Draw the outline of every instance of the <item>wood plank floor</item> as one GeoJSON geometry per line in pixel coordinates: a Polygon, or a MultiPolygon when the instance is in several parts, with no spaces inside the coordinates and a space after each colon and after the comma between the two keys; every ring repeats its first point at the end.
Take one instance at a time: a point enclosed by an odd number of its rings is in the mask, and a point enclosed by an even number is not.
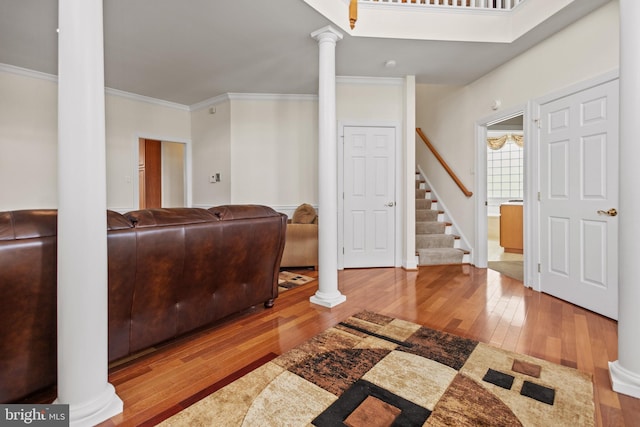
{"type": "MultiPolygon", "coordinates": [[[[617,324],[613,321],[554,298],[523,287],[521,283],[493,271],[466,266],[433,266],[411,271],[395,268],[345,270],[339,273],[340,291],[348,297],[346,302],[332,309],[310,304],[309,298],[317,289],[317,282],[282,293],[271,310],[257,307],[206,330],[172,343],[130,362],[111,368],[109,378],[124,402],[124,413],[104,422],[104,426],[142,424],[255,361],[273,354],[280,354],[352,315],[366,309],[478,340],[509,350],[527,354],[588,372],[594,376],[597,421],[600,426],[640,426],[640,400],[615,393],[611,390],[607,362],[617,360],[617,324]]],[[[317,272],[306,270],[299,273],[315,277],[317,272]]]]}

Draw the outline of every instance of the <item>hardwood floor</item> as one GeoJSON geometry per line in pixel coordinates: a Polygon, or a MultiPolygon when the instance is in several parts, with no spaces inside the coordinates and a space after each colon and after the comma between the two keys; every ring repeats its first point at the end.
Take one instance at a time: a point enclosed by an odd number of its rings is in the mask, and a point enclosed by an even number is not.
{"type": "MultiPolygon", "coordinates": [[[[317,282],[282,293],[272,309],[257,307],[206,330],[172,343],[132,361],[111,368],[109,378],[124,402],[124,413],[104,422],[104,426],[141,424],[257,360],[285,352],[329,327],[362,310],[371,310],[485,342],[506,349],[534,356],[589,372],[594,376],[597,422],[603,426],[640,426],[640,401],[611,391],[607,362],[617,360],[617,326],[616,322],[549,296],[523,287],[521,283],[493,271],[466,266],[433,266],[410,271],[394,268],[345,270],[339,273],[340,291],[348,297],[346,302],[332,309],[310,304],[309,298],[317,289],[317,282]]],[[[306,270],[299,273],[315,276],[318,272],[306,270]]]]}

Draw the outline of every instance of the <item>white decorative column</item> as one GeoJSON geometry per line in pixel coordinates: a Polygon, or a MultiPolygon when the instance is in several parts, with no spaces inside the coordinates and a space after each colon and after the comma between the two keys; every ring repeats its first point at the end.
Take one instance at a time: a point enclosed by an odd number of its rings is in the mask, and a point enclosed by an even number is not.
{"type": "Polygon", "coordinates": [[[105,107],[103,43],[103,0],[59,0],[58,131],[58,395],[55,403],[70,404],[70,425],[75,426],[93,426],[123,411],[123,404],[112,385],[108,383],[108,326],[106,204],[105,107]]]}
{"type": "Polygon", "coordinates": [[[337,192],[337,149],[335,51],[336,42],[342,39],[343,35],[330,26],[312,32],[311,36],[319,42],[319,86],[318,97],[319,120],[318,124],[319,132],[319,165],[318,169],[319,201],[319,288],[315,295],[310,298],[310,302],[327,307],[333,307],[345,301],[346,297],[338,289],[338,282],[337,253],[338,249],[337,192]]]}
{"type": "Polygon", "coordinates": [[[403,164],[404,171],[403,194],[404,198],[405,214],[403,221],[403,235],[406,236],[405,245],[403,253],[403,265],[406,270],[418,270],[418,264],[416,259],[415,226],[415,195],[416,165],[415,152],[416,130],[416,87],[414,75],[406,75],[404,81],[404,96],[405,106],[404,111],[405,143],[403,151],[403,155],[404,159],[403,164]]]}
{"type": "Polygon", "coordinates": [[[640,38],[640,28],[637,24],[640,20],[640,2],[636,0],[620,0],[620,140],[619,189],[619,227],[622,231],[619,236],[619,307],[618,330],[618,361],[608,363],[613,390],[617,392],[640,398],[640,332],[638,328],[640,324],[640,311],[637,307],[640,303],[640,265],[637,258],[640,253],[640,200],[637,196],[637,184],[640,180],[640,171],[637,166],[637,162],[640,157],[640,146],[637,142],[637,130],[636,121],[640,113],[640,46],[637,42],[640,38]]]}

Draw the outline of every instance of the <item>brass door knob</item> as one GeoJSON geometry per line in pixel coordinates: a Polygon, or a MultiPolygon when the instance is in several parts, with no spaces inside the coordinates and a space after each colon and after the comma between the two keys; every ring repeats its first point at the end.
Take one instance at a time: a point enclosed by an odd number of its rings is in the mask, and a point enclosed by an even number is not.
{"type": "Polygon", "coordinates": [[[600,215],[616,216],[618,213],[616,209],[614,208],[612,208],[606,211],[602,210],[598,210],[597,213],[600,215]]]}

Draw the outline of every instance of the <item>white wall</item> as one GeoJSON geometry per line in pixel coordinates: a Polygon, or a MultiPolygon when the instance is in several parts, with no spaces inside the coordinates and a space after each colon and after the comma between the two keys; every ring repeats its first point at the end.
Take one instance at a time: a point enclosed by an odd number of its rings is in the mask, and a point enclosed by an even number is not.
{"type": "Polygon", "coordinates": [[[185,144],[167,141],[161,141],[161,153],[162,171],[161,175],[162,187],[162,207],[184,207],[186,202],[185,197],[185,144]]]}
{"type": "Polygon", "coordinates": [[[338,77],[336,91],[336,113],[338,121],[386,122],[387,123],[394,122],[401,125],[403,121],[404,102],[403,79],[392,79],[356,78],[338,77]]]}
{"type": "Polygon", "coordinates": [[[190,140],[190,115],[189,111],[164,106],[113,95],[106,95],[107,192],[107,208],[123,212],[138,209],[137,200],[138,191],[137,180],[138,169],[137,158],[139,137],[153,139],[184,142],[190,140]]]}
{"type": "MultiPolygon", "coordinates": [[[[496,113],[490,108],[494,99],[502,100],[502,109],[509,109],[570,85],[599,75],[619,67],[619,2],[615,0],[606,5],[474,82],[464,87],[417,85],[417,127],[421,127],[467,188],[474,189],[475,122],[496,113]]],[[[452,213],[462,233],[471,241],[475,240],[474,211],[474,198],[466,198],[430,154],[421,141],[416,141],[416,161],[427,174],[439,196],[452,213]]]]}
{"type": "Polygon", "coordinates": [[[317,98],[313,96],[278,96],[264,97],[247,95],[231,101],[231,165],[230,177],[231,195],[230,202],[235,204],[250,203],[269,205],[278,210],[284,211],[305,202],[316,205],[318,200],[318,123],[318,107],[317,98]]]}
{"type": "MultiPolygon", "coordinates": [[[[43,75],[39,78],[0,70],[0,163],[0,211],[8,210],[57,207],[57,84],[54,77],[43,75]]],[[[121,96],[107,94],[106,101],[107,207],[122,211],[136,209],[135,198],[137,189],[135,185],[138,167],[136,163],[138,136],[154,137],[184,142],[190,138],[189,111],[121,96]]]]}
{"type": "MultiPolygon", "coordinates": [[[[338,77],[336,91],[336,113],[339,126],[337,130],[339,135],[343,133],[339,125],[371,126],[376,125],[397,126],[398,133],[396,143],[396,192],[395,196],[396,208],[396,266],[402,265],[409,268],[415,268],[414,254],[415,245],[410,245],[411,249],[407,249],[407,240],[404,234],[405,229],[415,229],[414,225],[407,220],[407,209],[406,196],[402,190],[407,173],[406,169],[407,141],[405,134],[405,107],[407,109],[405,91],[405,79],[399,78],[366,78],[338,77]]],[[[339,138],[338,149],[338,158],[343,155],[342,142],[339,138]]],[[[411,160],[411,173],[415,172],[413,162],[411,160]]],[[[342,171],[338,171],[339,179],[343,176],[342,171]]],[[[413,88],[413,79],[409,79],[411,88],[413,88]]],[[[340,221],[339,227],[341,233],[342,225],[340,221]]],[[[411,152],[415,151],[411,144],[411,152]]],[[[340,209],[343,203],[338,203],[340,209]]]]}
{"type": "Polygon", "coordinates": [[[37,208],[55,208],[57,203],[57,84],[49,80],[27,77],[0,71],[0,211],[37,208]]]}
{"type": "Polygon", "coordinates": [[[191,125],[193,156],[193,206],[207,208],[219,205],[229,204],[231,199],[231,106],[229,99],[215,105],[199,109],[191,113],[191,125]],[[209,183],[209,176],[215,173],[221,173],[221,182],[209,183]]]}

